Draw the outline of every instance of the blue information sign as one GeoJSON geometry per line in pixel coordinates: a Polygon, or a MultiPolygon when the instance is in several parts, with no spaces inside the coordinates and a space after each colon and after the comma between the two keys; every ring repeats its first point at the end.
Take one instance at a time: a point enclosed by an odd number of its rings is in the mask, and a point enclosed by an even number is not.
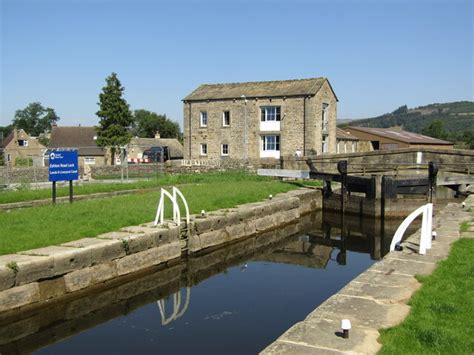
{"type": "Polygon", "coordinates": [[[57,181],[78,180],[78,155],[77,151],[71,150],[54,150],[49,153],[49,181],[57,181]]]}

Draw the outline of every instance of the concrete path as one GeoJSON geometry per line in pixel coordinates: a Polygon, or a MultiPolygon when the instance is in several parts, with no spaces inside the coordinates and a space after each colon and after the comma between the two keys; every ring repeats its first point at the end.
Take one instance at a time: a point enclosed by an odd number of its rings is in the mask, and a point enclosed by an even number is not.
{"type": "Polygon", "coordinates": [[[261,354],[375,354],[382,346],[378,343],[379,329],[395,326],[405,319],[411,309],[406,303],[420,286],[414,275],[430,275],[439,261],[445,259],[449,254],[452,243],[461,237],[474,237],[474,222],[469,223],[469,231],[461,234],[459,231],[461,223],[468,220],[474,220],[474,195],[465,200],[466,205],[463,209],[460,203],[447,205],[442,211],[437,212],[434,221],[434,230],[438,233],[426,255],[418,255],[420,232],[413,234],[403,244],[403,251],[390,253],[382,260],[371,267],[322,304],[302,321],[296,324],[265,349],[261,354]],[[342,339],[340,325],[343,318],[350,319],[352,324],[349,339],[342,339]]]}

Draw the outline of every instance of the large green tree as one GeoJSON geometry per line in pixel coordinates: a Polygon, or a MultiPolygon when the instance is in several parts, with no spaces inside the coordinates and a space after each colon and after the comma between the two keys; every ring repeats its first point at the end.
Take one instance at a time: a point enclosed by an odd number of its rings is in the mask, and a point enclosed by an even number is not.
{"type": "Polygon", "coordinates": [[[112,73],[106,80],[106,86],[104,86],[99,96],[99,110],[96,114],[100,119],[97,131],[98,135],[97,140],[98,145],[104,147],[109,147],[111,150],[112,160],[112,164],[115,164],[115,155],[119,148],[128,144],[131,138],[130,129],[133,121],[131,112],[128,104],[123,97],[123,93],[124,89],[119,80],[116,73],[112,73]]]}
{"type": "Polygon", "coordinates": [[[38,136],[46,132],[51,130],[52,125],[56,123],[60,119],[53,109],[48,107],[44,107],[38,102],[31,103],[25,108],[21,110],[17,110],[14,117],[12,121],[12,126],[20,129],[24,129],[27,133],[33,136],[38,136]]]}
{"type": "Polygon", "coordinates": [[[174,138],[181,139],[181,134],[179,124],[168,119],[166,115],[162,115],[142,109],[134,110],[133,119],[133,129],[132,131],[135,136],[146,138],[153,138],[158,131],[162,138],[174,138]]]}
{"type": "Polygon", "coordinates": [[[10,125],[6,126],[0,126],[0,143],[1,143],[3,139],[7,139],[5,138],[10,134],[13,129],[14,128],[10,125]]]}

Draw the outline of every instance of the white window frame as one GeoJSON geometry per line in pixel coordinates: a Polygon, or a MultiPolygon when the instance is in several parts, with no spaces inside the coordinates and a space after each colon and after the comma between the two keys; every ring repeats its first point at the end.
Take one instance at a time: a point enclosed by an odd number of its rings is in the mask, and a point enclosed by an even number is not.
{"type": "Polygon", "coordinates": [[[94,157],[84,157],[84,164],[87,165],[95,165],[96,163],[96,158],[94,157]]]}
{"type": "Polygon", "coordinates": [[[11,162],[11,156],[8,152],[7,155],[7,162],[11,162]]]}
{"type": "Polygon", "coordinates": [[[228,111],[223,111],[222,118],[222,126],[225,127],[230,127],[231,118],[230,111],[226,110],[228,111]],[[226,122],[226,112],[228,115],[228,122],[226,122]]]}
{"type": "Polygon", "coordinates": [[[277,122],[281,121],[281,106],[262,106],[260,107],[261,111],[261,122],[277,122]]]}
{"type": "Polygon", "coordinates": [[[229,145],[228,143],[224,143],[222,144],[221,145],[221,156],[229,156],[229,150],[230,152],[229,145]],[[226,147],[226,153],[224,147],[226,147]]]}
{"type": "Polygon", "coordinates": [[[22,147],[28,147],[28,140],[24,139],[19,139],[18,141],[18,145],[22,147]],[[24,142],[22,143],[24,144],[20,145],[20,141],[24,142]]]}
{"type": "Polygon", "coordinates": [[[206,143],[201,143],[200,146],[200,155],[203,156],[207,156],[208,152],[208,148],[206,143]]]}
{"type": "Polygon", "coordinates": [[[329,130],[329,116],[328,118],[329,112],[329,104],[323,102],[322,105],[322,131],[324,132],[328,132],[329,130]]]}
{"type": "Polygon", "coordinates": [[[327,135],[323,135],[322,138],[322,152],[323,154],[328,153],[329,149],[329,136],[327,135]]]}
{"type": "Polygon", "coordinates": [[[265,158],[280,158],[281,144],[281,139],[280,135],[271,134],[273,135],[262,135],[260,139],[260,157],[265,158]]]}
{"type": "Polygon", "coordinates": [[[281,123],[281,106],[260,106],[260,131],[281,131],[280,121],[281,123]]]}
{"type": "Polygon", "coordinates": [[[200,111],[200,127],[207,127],[208,123],[208,115],[207,111],[200,111]]]}

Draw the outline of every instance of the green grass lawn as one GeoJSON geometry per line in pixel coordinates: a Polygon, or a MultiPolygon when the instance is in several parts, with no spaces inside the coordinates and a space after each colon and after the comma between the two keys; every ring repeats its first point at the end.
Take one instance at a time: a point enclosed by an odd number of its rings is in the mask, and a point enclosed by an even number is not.
{"type": "MultiPolygon", "coordinates": [[[[54,206],[46,206],[14,210],[7,212],[0,212],[0,254],[6,254],[28,249],[57,244],[86,237],[93,237],[99,234],[118,229],[122,227],[149,222],[154,219],[159,198],[159,191],[154,192],[145,192],[96,200],[80,201],[70,204],[62,204],[54,206]]],[[[266,199],[268,195],[291,190],[300,187],[294,183],[286,183],[267,178],[250,175],[234,174],[215,174],[175,177],[176,181],[186,183],[179,188],[187,198],[191,213],[199,213],[202,209],[209,211],[224,208],[229,208],[240,204],[266,199]]]]}
{"type": "MultiPolygon", "coordinates": [[[[134,190],[156,188],[162,186],[179,185],[191,183],[209,183],[218,182],[222,180],[238,181],[243,179],[246,181],[271,181],[271,178],[248,174],[244,172],[214,172],[216,173],[196,174],[164,175],[154,179],[138,181],[127,183],[93,183],[93,182],[78,186],[74,186],[74,195],[84,195],[96,193],[129,190],[134,190]]],[[[24,188],[17,191],[4,191],[0,192],[0,204],[51,198],[51,188],[33,190],[28,188],[24,188]]],[[[57,196],[68,196],[69,192],[69,186],[57,188],[57,196]]]]}
{"type": "Polygon", "coordinates": [[[447,260],[441,262],[438,267],[431,276],[418,278],[423,284],[421,289],[413,296],[409,303],[412,307],[410,314],[404,322],[399,326],[382,331],[381,340],[383,347],[378,354],[474,354],[474,239],[466,239],[456,241],[447,260]]]}

